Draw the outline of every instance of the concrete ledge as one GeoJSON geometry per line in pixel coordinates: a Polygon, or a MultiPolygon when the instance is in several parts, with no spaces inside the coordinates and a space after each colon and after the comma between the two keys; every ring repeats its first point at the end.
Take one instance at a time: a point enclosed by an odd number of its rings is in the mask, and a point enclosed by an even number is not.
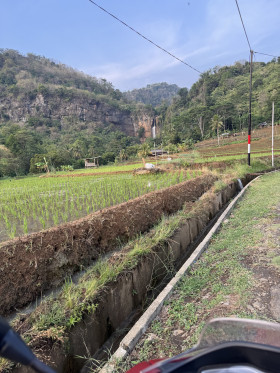
{"type": "Polygon", "coordinates": [[[183,265],[173,278],[153,302],[148,308],[123,339],[120,344],[120,346],[112,356],[106,365],[102,368],[101,373],[113,373],[116,363],[125,359],[131,352],[152,322],[159,314],[165,301],[169,299],[175,287],[180,280],[186,273],[192,265],[207,248],[214,234],[219,230],[221,225],[231,212],[239,200],[253,181],[260,177],[258,176],[257,178],[248,183],[236,197],[232,201],[203,240],[183,265]]]}

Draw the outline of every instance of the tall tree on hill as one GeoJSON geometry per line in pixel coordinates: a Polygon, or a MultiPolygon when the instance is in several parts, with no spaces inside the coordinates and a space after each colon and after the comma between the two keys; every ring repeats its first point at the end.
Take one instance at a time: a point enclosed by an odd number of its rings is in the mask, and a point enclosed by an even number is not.
{"type": "Polygon", "coordinates": [[[34,154],[38,154],[42,152],[41,138],[38,134],[26,129],[21,129],[19,126],[16,131],[11,133],[7,138],[6,136],[5,144],[7,147],[13,154],[17,159],[18,164],[20,169],[22,173],[28,173],[30,164],[30,160],[34,154]]]}
{"type": "Polygon", "coordinates": [[[217,131],[218,147],[219,145],[219,130],[222,126],[223,125],[222,118],[217,114],[215,114],[212,119],[211,122],[211,129],[215,131],[217,131]]]}

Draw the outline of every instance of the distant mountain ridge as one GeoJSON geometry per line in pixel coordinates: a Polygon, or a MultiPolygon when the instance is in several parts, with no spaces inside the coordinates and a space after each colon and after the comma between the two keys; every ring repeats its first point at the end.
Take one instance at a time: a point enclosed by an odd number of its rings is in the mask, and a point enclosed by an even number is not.
{"type": "MultiPolygon", "coordinates": [[[[174,98],[171,105],[161,114],[162,132],[167,140],[175,143],[183,141],[198,141],[206,137],[211,137],[215,132],[212,127],[212,120],[214,115],[218,115],[220,122],[222,122],[221,131],[241,131],[248,126],[249,107],[250,65],[248,61],[238,61],[230,66],[217,66],[203,73],[197,82],[193,84],[190,89],[182,88],[174,98]]],[[[272,101],[275,105],[275,124],[280,120],[280,56],[266,63],[262,62],[254,62],[252,68],[252,129],[256,128],[262,122],[271,122],[272,101]]]]}
{"type": "MultiPolygon", "coordinates": [[[[27,123],[31,124],[37,122],[36,127],[43,127],[40,122],[45,124],[54,131],[69,128],[73,125],[81,130],[91,131],[95,128],[111,124],[129,136],[136,136],[140,125],[143,126],[143,115],[147,118],[147,109],[142,105],[127,102],[120,91],[113,88],[112,84],[104,79],[98,79],[75,70],[65,65],[56,63],[46,58],[29,53],[25,56],[13,50],[0,50],[0,121],[5,122],[10,121],[23,124],[27,123]],[[41,119],[34,122],[34,118],[41,119]]],[[[150,136],[149,123],[146,123],[146,136],[150,136]]],[[[151,124],[153,118],[150,118],[151,124]]]]}
{"type": "Polygon", "coordinates": [[[176,84],[169,84],[165,82],[161,83],[150,84],[146,86],[146,87],[129,91],[123,92],[124,97],[128,100],[133,101],[139,102],[156,107],[162,104],[164,100],[167,104],[171,104],[172,100],[177,94],[180,89],[176,84]]]}

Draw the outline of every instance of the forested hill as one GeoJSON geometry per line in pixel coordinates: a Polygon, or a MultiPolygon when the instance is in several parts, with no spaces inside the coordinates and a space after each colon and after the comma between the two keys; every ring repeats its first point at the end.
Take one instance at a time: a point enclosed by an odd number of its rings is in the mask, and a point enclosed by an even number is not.
{"type": "MultiPolygon", "coordinates": [[[[128,100],[128,93],[123,94],[104,79],[97,79],[45,58],[31,54],[24,56],[14,50],[0,50],[0,176],[12,176],[37,171],[36,164],[41,163],[46,159],[55,168],[65,165],[82,167],[84,157],[101,156],[100,162],[106,163],[136,155],[141,150],[141,143],[148,148],[155,144],[151,138],[152,128],[156,123],[157,133],[156,143],[166,145],[184,142],[190,145],[195,142],[215,134],[212,120],[215,115],[222,131],[235,131],[248,126],[248,112],[250,67],[248,62],[237,62],[232,66],[216,67],[202,74],[197,82],[189,89],[163,83],[149,85],[145,89],[132,91],[144,100],[148,105],[128,100]],[[172,103],[168,105],[168,100],[173,94],[172,103]]],[[[267,63],[257,62],[253,63],[253,83],[252,120],[253,128],[261,122],[271,122],[271,103],[275,101],[275,122],[280,121],[280,57],[267,63]]]]}
{"type": "Polygon", "coordinates": [[[104,79],[99,79],[84,74],[71,68],[43,57],[32,54],[23,55],[13,50],[0,49],[0,145],[4,145],[9,152],[5,152],[5,157],[1,156],[0,161],[0,175],[11,175],[25,173],[31,170],[30,161],[37,153],[42,155],[36,159],[41,161],[45,155],[55,167],[65,164],[76,164],[81,166],[83,157],[102,156],[103,162],[114,161],[122,149],[134,146],[147,137],[151,137],[151,128],[154,118],[154,110],[140,103],[128,102],[119,90],[113,88],[112,84],[104,79]]]}
{"type": "MultiPolygon", "coordinates": [[[[103,79],[98,79],[84,74],[78,71],[60,63],[57,63],[47,58],[29,53],[25,56],[14,50],[10,50],[0,49],[0,82],[2,86],[10,87],[16,85],[18,91],[30,90],[37,88],[38,84],[43,84],[68,87],[84,90],[98,94],[111,94],[115,91],[110,83],[103,79]]],[[[12,91],[14,91],[16,87],[12,87],[12,91]]]]}
{"type": "MultiPolygon", "coordinates": [[[[249,62],[237,62],[232,66],[216,67],[202,74],[200,78],[190,89],[182,88],[174,99],[172,103],[168,108],[163,106],[159,111],[164,126],[163,137],[173,142],[178,142],[186,140],[196,141],[206,137],[215,132],[211,128],[211,121],[214,115],[218,115],[223,124],[221,130],[229,131],[236,130],[247,127],[248,123],[249,91],[250,67],[249,62]]],[[[253,128],[263,122],[271,122],[271,113],[272,101],[275,101],[275,120],[280,121],[280,57],[267,63],[257,62],[253,63],[252,96],[252,124],[253,128]]]]}
{"type": "MultiPolygon", "coordinates": [[[[128,135],[135,136],[138,127],[132,114],[143,114],[144,105],[128,103],[118,89],[114,89],[111,83],[105,80],[86,75],[69,67],[40,56],[34,55],[30,53],[24,56],[13,50],[0,50],[0,120],[16,123],[36,122],[35,118],[47,119],[50,127],[58,126],[70,129],[74,121],[82,131],[85,124],[87,128],[112,124],[128,135]],[[50,121],[55,125],[50,125],[50,121]]],[[[36,126],[43,127],[38,122],[36,126]]]]}
{"type": "Polygon", "coordinates": [[[147,85],[146,87],[125,92],[123,94],[128,100],[133,101],[141,102],[148,105],[152,105],[154,107],[159,106],[164,100],[167,104],[171,103],[173,97],[176,96],[180,88],[175,84],[168,84],[164,82],[163,83],[159,83],[147,85]]]}

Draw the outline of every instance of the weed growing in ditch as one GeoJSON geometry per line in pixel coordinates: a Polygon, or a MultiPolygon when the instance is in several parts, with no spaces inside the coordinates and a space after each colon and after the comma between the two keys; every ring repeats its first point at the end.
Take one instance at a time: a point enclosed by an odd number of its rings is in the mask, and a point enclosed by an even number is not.
{"type": "Polygon", "coordinates": [[[214,190],[216,193],[224,189],[227,185],[223,180],[217,180],[214,184],[214,190]]]}
{"type": "MultiPolygon", "coordinates": [[[[202,260],[194,266],[190,274],[181,282],[178,292],[178,304],[174,303],[170,312],[170,324],[183,322],[185,328],[190,328],[196,323],[200,310],[191,304],[194,300],[201,296],[201,292],[207,291],[214,295],[209,299],[205,297],[204,308],[212,306],[220,302],[223,297],[233,291],[240,297],[240,302],[245,299],[246,290],[250,283],[250,273],[242,265],[242,259],[248,255],[247,251],[260,237],[260,233],[248,228],[253,220],[252,216],[263,214],[268,210],[264,197],[263,203],[244,210],[240,213],[236,213],[231,219],[231,229],[225,228],[222,233],[213,240],[212,249],[205,253],[202,260]]],[[[68,328],[80,320],[84,312],[91,312],[95,310],[94,300],[98,291],[110,282],[115,280],[122,271],[133,268],[138,262],[140,256],[147,255],[155,247],[166,241],[175,231],[188,214],[183,210],[172,216],[163,218],[160,224],[152,230],[150,234],[141,236],[123,247],[119,257],[117,253],[113,258],[101,259],[83,275],[77,284],[67,281],[58,299],[49,299],[38,308],[39,316],[35,315],[33,321],[33,330],[47,330],[54,325],[64,328],[68,328]]],[[[254,190],[249,194],[254,197],[254,190]]]]}
{"type": "Polygon", "coordinates": [[[178,227],[185,216],[185,212],[182,211],[170,217],[163,217],[161,223],[156,226],[149,235],[140,236],[123,247],[122,250],[111,257],[98,260],[95,265],[88,269],[85,274],[81,277],[77,283],[67,280],[59,295],[46,298],[29,318],[30,327],[30,331],[26,333],[26,337],[32,339],[33,335],[46,333],[54,340],[64,334],[67,329],[79,322],[85,313],[93,313],[96,308],[95,300],[97,295],[100,290],[105,288],[107,284],[115,280],[120,273],[126,270],[130,270],[138,264],[139,258],[152,252],[154,248],[163,243],[171,236],[178,227]]]}
{"type": "MultiPolygon", "coordinates": [[[[254,183],[249,192],[239,204],[223,228],[213,239],[207,250],[182,279],[178,285],[174,294],[164,306],[164,311],[153,323],[146,335],[131,356],[132,362],[137,364],[144,355],[147,360],[157,357],[167,357],[173,349],[173,354],[177,354],[186,349],[194,346],[206,321],[210,318],[235,315],[239,317],[252,318],[261,318],[256,312],[248,312],[247,306],[254,298],[252,290],[255,285],[254,274],[247,262],[251,263],[251,258],[257,247],[262,246],[263,235],[259,228],[260,222],[272,215],[271,210],[272,206],[280,199],[279,184],[279,173],[275,174],[265,175],[254,183]],[[178,340],[173,336],[176,330],[182,331],[182,337],[178,340]],[[155,343],[148,343],[150,333],[154,333],[155,343]]],[[[258,259],[254,262],[257,266],[258,259]]],[[[261,315],[263,319],[268,319],[261,315]]]]}

